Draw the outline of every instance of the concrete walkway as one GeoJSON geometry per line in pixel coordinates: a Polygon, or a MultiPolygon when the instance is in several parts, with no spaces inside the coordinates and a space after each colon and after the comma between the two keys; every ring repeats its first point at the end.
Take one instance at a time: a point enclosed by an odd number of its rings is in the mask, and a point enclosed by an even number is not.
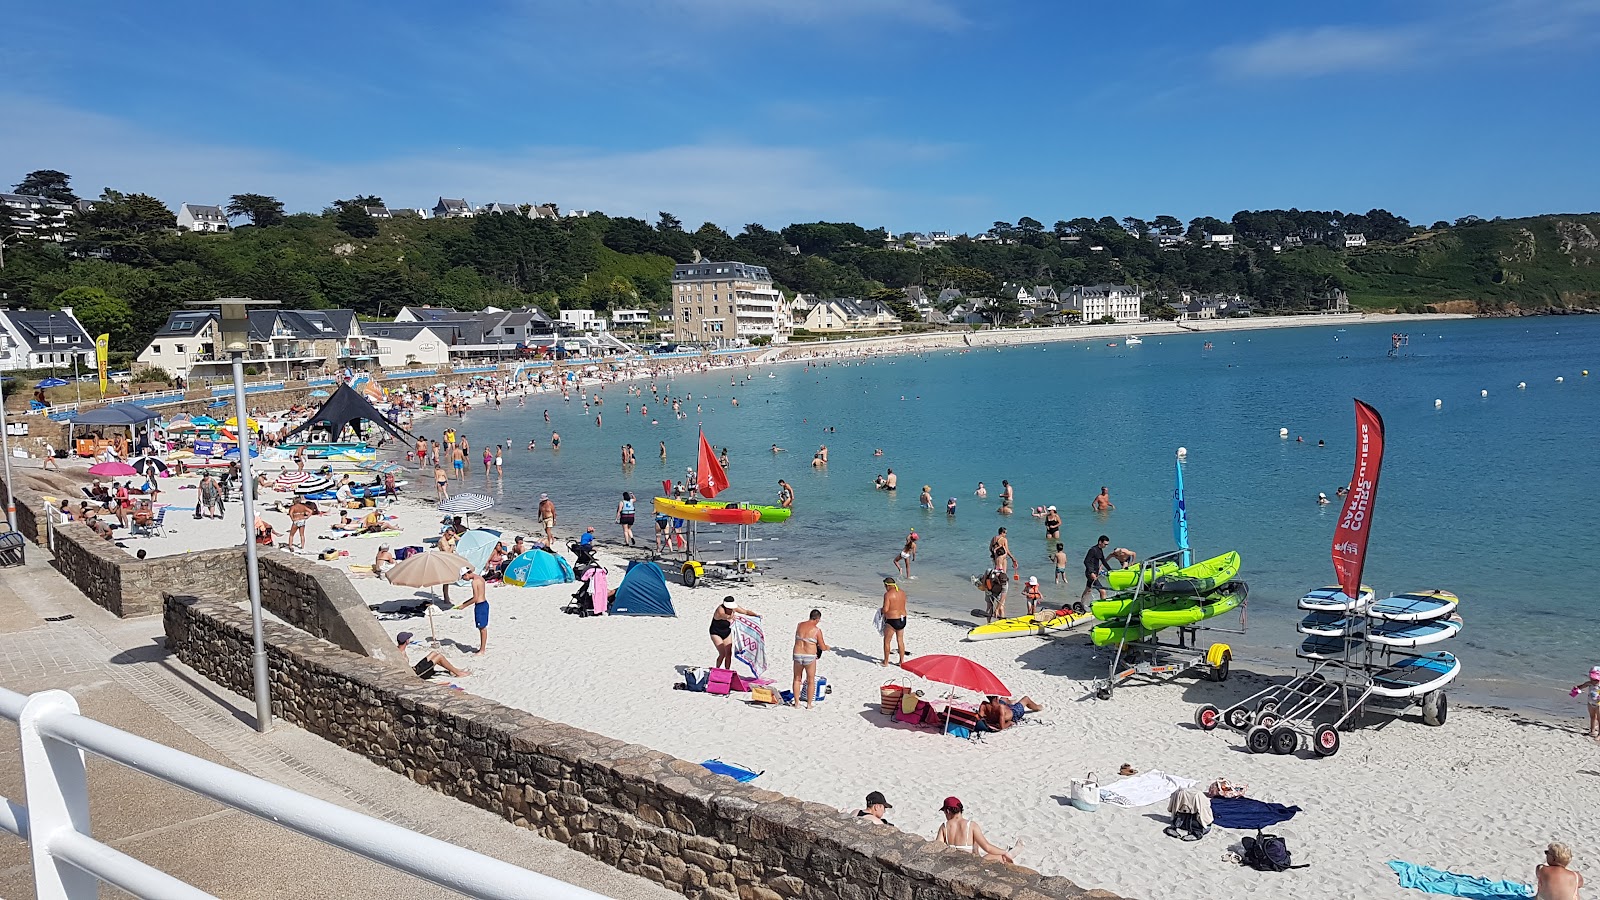
{"type": "MultiPolygon", "coordinates": [[[[434,792],[281,722],[266,736],[253,731],[253,702],[211,685],[165,652],[160,617],[119,620],[92,604],[48,565],[48,552],[30,545],[27,567],[0,569],[0,685],[23,694],[54,688],[72,692],[85,714],[132,733],[305,793],[623,900],[680,897],[667,889],[621,872],[475,808],[434,792]]],[[[92,756],[88,765],[93,836],[221,898],[329,897],[437,898],[457,895],[92,756]]],[[[0,834],[0,898],[32,897],[32,879],[26,844],[0,834]]],[[[0,795],[26,802],[15,725],[0,721],[0,795]]],[[[120,891],[103,887],[102,896],[123,896],[120,891]]]]}

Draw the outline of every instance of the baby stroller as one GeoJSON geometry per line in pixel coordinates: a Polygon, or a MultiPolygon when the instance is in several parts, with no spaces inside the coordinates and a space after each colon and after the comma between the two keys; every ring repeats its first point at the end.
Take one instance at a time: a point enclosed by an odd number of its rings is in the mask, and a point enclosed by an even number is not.
{"type": "Polygon", "coordinates": [[[567,544],[576,557],[573,569],[579,586],[577,591],[571,595],[572,600],[563,608],[563,612],[584,617],[595,615],[593,588],[596,573],[602,575],[607,571],[599,564],[592,544],[581,544],[575,541],[567,544]]]}

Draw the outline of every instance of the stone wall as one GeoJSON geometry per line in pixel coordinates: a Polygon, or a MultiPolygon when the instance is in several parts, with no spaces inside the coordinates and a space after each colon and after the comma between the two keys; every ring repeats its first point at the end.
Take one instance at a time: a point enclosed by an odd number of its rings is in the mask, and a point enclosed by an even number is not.
{"type": "Polygon", "coordinates": [[[98,605],[123,618],[158,614],[162,609],[162,593],[170,591],[189,592],[203,586],[209,591],[228,596],[244,596],[244,570],[241,550],[213,550],[186,554],[181,557],[136,560],[77,521],[56,525],[54,546],[55,566],[81,592],[98,605]]]}
{"type": "MultiPolygon", "coordinates": [[[[263,607],[276,616],[310,634],[351,652],[404,665],[404,656],[382,628],[345,574],[311,560],[283,552],[267,551],[258,553],[258,577],[263,607]]],[[[240,557],[242,570],[243,549],[228,551],[240,557]]],[[[192,583],[179,592],[193,592],[196,586],[192,583]]],[[[241,585],[238,596],[246,596],[246,587],[241,585]]],[[[217,593],[207,587],[206,593],[217,593]]]]}
{"type": "MultiPolygon", "coordinates": [[[[696,898],[711,900],[870,900],[1113,898],[1018,866],[989,863],[888,826],[871,825],[834,809],[751,787],[647,748],[616,741],[415,678],[409,671],[354,655],[292,629],[269,623],[267,635],[273,714],[387,768],[610,864],[696,898]]],[[[239,693],[251,694],[249,619],[236,606],[219,599],[171,595],[165,597],[164,622],[169,650],[204,676],[239,693]]]]}

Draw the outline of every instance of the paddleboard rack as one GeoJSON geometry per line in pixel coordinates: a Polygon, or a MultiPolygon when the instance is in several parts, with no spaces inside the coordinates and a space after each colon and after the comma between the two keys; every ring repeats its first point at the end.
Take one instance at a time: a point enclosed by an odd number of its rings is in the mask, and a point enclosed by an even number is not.
{"type": "MultiPolygon", "coordinates": [[[[1228,678],[1232,654],[1231,645],[1221,642],[1204,643],[1202,633],[1244,635],[1248,600],[1247,595],[1238,608],[1241,626],[1237,629],[1226,629],[1211,625],[1174,626],[1143,640],[1130,641],[1125,638],[1115,647],[1107,677],[1095,681],[1092,686],[1093,697],[1100,700],[1111,700],[1117,686],[1136,677],[1155,683],[1170,681],[1192,670],[1198,670],[1201,678],[1221,683],[1228,678]],[[1176,641],[1163,641],[1159,635],[1166,632],[1176,632],[1176,641]]],[[[1134,610],[1141,610],[1147,601],[1142,598],[1146,585],[1154,580],[1157,567],[1162,563],[1181,559],[1184,551],[1177,550],[1150,557],[1140,564],[1141,574],[1134,588],[1134,610]]]]}
{"type": "MultiPolygon", "coordinates": [[[[735,535],[732,541],[735,551],[732,559],[701,559],[701,541],[699,530],[700,523],[688,519],[684,529],[678,532],[685,544],[681,550],[672,551],[673,555],[682,554],[683,560],[679,568],[682,584],[693,589],[702,580],[730,582],[745,582],[760,574],[760,563],[774,561],[776,557],[759,557],[751,555],[751,545],[773,539],[751,537],[750,524],[735,525],[735,535]]],[[[726,541],[718,539],[702,541],[707,545],[721,545],[726,541]]],[[[712,534],[722,534],[719,529],[712,534]]]]}

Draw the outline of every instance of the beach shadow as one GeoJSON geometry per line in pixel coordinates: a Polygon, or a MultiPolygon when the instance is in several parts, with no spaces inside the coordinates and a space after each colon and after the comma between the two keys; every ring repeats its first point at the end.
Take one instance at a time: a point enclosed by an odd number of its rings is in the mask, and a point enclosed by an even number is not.
{"type": "Polygon", "coordinates": [[[877,704],[863,704],[859,714],[862,718],[880,728],[910,732],[923,731],[931,734],[937,733],[930,729],[897,721],[893,716],[886,716],[881,713],[881,707],[877,704]]]}
{"type": "MultiPolygon", "coordinates": [[[[881,661],[881,656],[877,655],[870,655],[858,650],[847,648],[833,648],[834,652],[841,656],[846,658],[876,664],[881,661]]],[[[895,668],[893,665],[888,668],[895,668]]]]}

